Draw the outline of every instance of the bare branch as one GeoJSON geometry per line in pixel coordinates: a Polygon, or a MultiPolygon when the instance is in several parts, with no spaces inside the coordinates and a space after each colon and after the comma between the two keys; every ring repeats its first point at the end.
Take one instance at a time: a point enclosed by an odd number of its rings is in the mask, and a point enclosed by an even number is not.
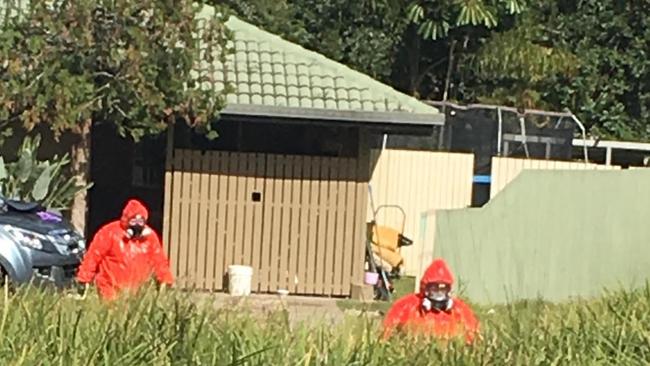
{"type": "Polygon", "coordinates": [[[116,76],[112,74],[105,71],[99,71],[94,73],[93,72],[93,76],[104,76],[115,79],[116,77],[116,76]]]}
{"type": "Polygon", "coordinates": [[[44,73],[45,72],[41,72],[28,84],[26,88],[27,90],[30,89],[43,77],[44,73]]]}

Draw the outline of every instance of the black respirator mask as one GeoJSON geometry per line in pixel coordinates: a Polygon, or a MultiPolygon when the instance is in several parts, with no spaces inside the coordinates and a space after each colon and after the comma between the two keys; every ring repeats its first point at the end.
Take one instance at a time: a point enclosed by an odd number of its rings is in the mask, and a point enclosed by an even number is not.
{"type": "Polygon", "coordinates": [[[422,306],[424,310],[428,311],[432,310],[439,311],[448,311],[452,308],[453,304],[453,300],[450,296],[450,292],[451,288],[446,284],[431,283],[427,285],[424,292],[425,296],[422,302],[422,306]]]}
{"type": "Polygon", "coordinates": [[[137,217],[129,221],[128,226],[126,233],[129,238],[138,238],[142,236],[146,223],[144,219],[140,216],[137,216],[137,217]]]}

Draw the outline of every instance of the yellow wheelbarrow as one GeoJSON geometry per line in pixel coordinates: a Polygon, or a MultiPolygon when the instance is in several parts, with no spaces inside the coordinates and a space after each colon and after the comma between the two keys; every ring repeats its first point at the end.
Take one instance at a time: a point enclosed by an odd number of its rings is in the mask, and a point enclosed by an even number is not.
{"type": "Polygon", "coordinates": [[[382,205],[373,211],[373,220],[367,223],[367,259],[369,263],[370,274],[374,273],[378,274],[376,284],[368,283],[375,286],[375,297],[379,299],[386,300],[390,299],[390,295],[393,291],[392,280],[399,277],[400,269],[404,262],[403,258],[399,250],[402,247],[412,245],[413,241],[403,235],[405,227],[406,218],[406,214],[403,208],[398,205],[382,205]],[[401,214],[402,219],[401,227],[398,229],[385,225],[380,225],[376,222],[379,211],[387,209],[397,209],[401,214]],[[377,265],[377,260],[374,258],[377,257],[381,265],[377,265]]]}

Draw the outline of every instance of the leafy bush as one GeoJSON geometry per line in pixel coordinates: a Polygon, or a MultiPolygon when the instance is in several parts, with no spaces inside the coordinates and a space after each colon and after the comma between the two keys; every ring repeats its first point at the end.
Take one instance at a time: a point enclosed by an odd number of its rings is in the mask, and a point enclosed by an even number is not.
{"type": "Polygon", "coordinates": [[[47,365],[51,364],[168,365],[493,365],[536,365],[647,364],[650,359],[650,289],[631,292],[616,292],[594,301],[576,301],[560,305],[532,302],[497,308],[492,311],[476,309],[482,321],[482,340],[473,347],[452,343],[445,346],[421,340],[398,338],[385,342],[379,340],[378,322],[364,317],[349,318],[337,325],[289,325],[286,312],[264,315],[248,313],[239,309],[216,310],[208,304],[199,304],[195,298],[172,291],[159,295],[153,290],[147,290],[139,297],[109,305],[101,304],[94,295],[80,303],[59,294],[30,287],[20,289],[13,295],[0,296],[0,334],[4,335],[0,347],[0,364],[47,365]]]}
{"type": "Polygon", "coordinates": [[[77,193],[90,187],[78,185],[75,178],[66,174],[65,168],[71,162],[67,154],[61,157],[56,156],[51,160],[45,160],[41,161],[37,159],[37,154],[41,141],[41,136],[37,134],[34,138],[27,136],[19,149],[17,161],[6,163],[0,156],[0,192],[5,198],[39,202],[49,209],[63,211],[68,210],[74,198],[77,193]]]}

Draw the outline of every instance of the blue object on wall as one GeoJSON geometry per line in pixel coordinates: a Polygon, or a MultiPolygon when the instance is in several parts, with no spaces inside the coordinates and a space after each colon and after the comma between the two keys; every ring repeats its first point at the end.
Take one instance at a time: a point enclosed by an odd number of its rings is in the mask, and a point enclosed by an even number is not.
{"type": "Polygon", "coordinates": [[[490,184],[491,182],[491,176],[489,175],[477,175],[473,176],[473,183],[484,184],[490,184]]]}

